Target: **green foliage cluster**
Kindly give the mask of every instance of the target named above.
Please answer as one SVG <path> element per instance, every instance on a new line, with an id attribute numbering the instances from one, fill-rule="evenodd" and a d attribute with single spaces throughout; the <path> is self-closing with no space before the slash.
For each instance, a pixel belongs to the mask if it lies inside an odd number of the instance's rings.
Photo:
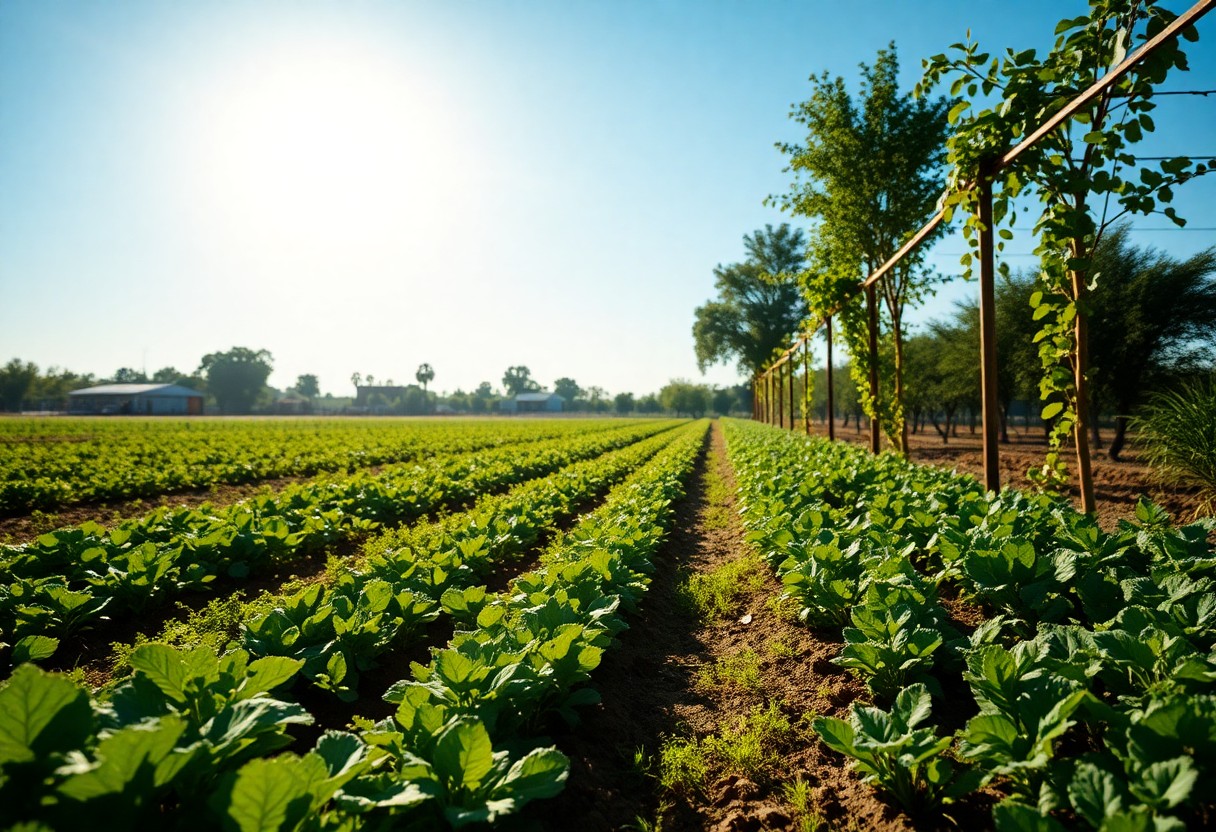
<path id="1" fill-rule="evenodd" d="M 1210 784 L 1216 781 L 1216 552 L 1211 541 L 1212 521 L 1176 527 L 1165 512 L 1142 501 L 1135 520 L 1105 532 L 1092 517 L 1041 494 L 987 493 L 971 478 L 910 465 L 891 455 L 875 457 L 848 445 L 798 438 L 757 424 L 727 422 L 728 455 L 735 462 L 747 532 L 815 627 L 843 626 L 844 645 L 837 661 L 867 681 L 877 707 L 855 707 L 849 720 L 821 720 L 816 726 L 827 745 L 853 758 L 859 772 L 911 812 L 929 816 L 945 804 L 990 783 L 1006 796 L 992 814 L 997 829 L 1058 829 L 1065 822 L 1093 829 L 1184 829 L 1210 810 Z M 968 708 L 973 714 L 952 737 L 928 723 L 931 698 L 962 686 L 970 690 L 972 704 L 951 696 L 951 708 Z M 986 618 L 967 638 L 952 627 L 936 594 L 940 586 L 984 611 Z"/>
<path id="2" fill-rule="evenodd" d="M 740 373 L 750 377 L 762 370 L 775 352 L 787 348 L 808 311 L 799 293 L 796 277 L 801 266 L 806 242 L 802 232 L 784 223 L 775 229 L 771 225 L 743 237 L 748 257 L 741 263 L 716 266 L 714 270 L 717 297 L 696 309 L 693 329 L 694 345 L 699 369 L 703 372 L 708 366 L 735 358 Z"/>
<path id="3" fill-rule="evenodd" d="M 0 804 L 5 824 L 23 823 L 29 828 L 114 828 L 315 830 L 461 827 L 494 822 L 562 789 L 568 760 L 532 732 L 549 713 L 576 720 L 576 708 L 598 700 L 585 683 L 625 623 L 620 613 L 636 609 L 654 568 L 651 560 L 673 517 L 671 505 L 702 446 L 704 422 L 672 434 L 663 450 L 609 494 L 603 505 L 554 541 L 537 570 L 518 577 L 509 593 L 482 596 L 474 622 L 389 691 L 396 713 L 380 722 L 356 717 L 353 731 L 326 731 L 306 753 L 276 753 L 290 741 L 289 726 L 313 721 L 301 707 L 280 697 L 301 671 L 306 660 L 283 657 L 253 659 L 241 649 L 218 655 L 206 647 L 185 651 L 159 644 L 140 645 L 129 654 L 132 677 L 94 696 L 66 678 L 24 664 L 0 688 Z"/>
<path id="4" fill-rule="evenodd" d="M 254 350 L 244 347 L 234 347 L 230 350 L 207 354 L 201 359 L 199 371 L 206 379 L 208 393 L 214 396 L 221 411 L 226 414 L 241 414 L 251 412 L 256 401 L 266 386 L 266 382 L 273 369 L 273 356 L 266 350 Z"/>
<path id="5" fill-rule="evenodd" d="M 872 402 L 869 384 L 870 361 L 866 307 L 853 298 L 862 280 L 891 258 L 902 245 L 933 213 L 942 187 L 941 174 L 949 104 L 945 99 L 914 99 L 898 90 L 898 59 L 893 45 L 879 52 L 873 66 L 862 65 L 861 95 L 855 101 L 841 77 L 813 76 L 810 98 L 794 107 L 790 116 L 808 132 L 802 144 L 779 144 L 795 177 L 787 194 L 769 199 L 784 209 L 814 222 L 806 267 L 799 279 L 811 313 L 818 320 L 832 314 L 854 360 L 849 364 L 866 413 L 880 421 L 893 447 L 905 453 L 903 319 L 904 309 L 926 296 L 937 278 L 923 267 L 924 246 L 903 259 L 875 287 L 884 307 L 880 315 L 880 400 Z"/>
<path id="6" fill-rule="evenodd" d="M 349 472 L 360 468 L 422 459 L 442 453 L 460 453 L 576 434 L 597 426 L 552 422 L 546 423 L 494 424 L 472 421 L 430 422 L 382 420 L 291 420 L 235 421 L 216 419 L 165 419 L 106 421 L 72 418 L 49 420 L 21 418 L 0 420 L 0 514 L 55 508 L 73 503 L 146 497 L 221 484 L 240 484 L 287 476 L 305 476 L 323 472 Z M 599 422 L 598 429 L 608 429 L 608 422 Z"/>
<path id="7" fill-rule="evenodd" d="M 441 458 L 432 463 L 302 485 L 220 509 L 160 509 L 145 518 L 125 522 L 107 531 L 93 523 L 44 535 L 26 546 L 0 548 L 0 559 L 12 580 L 0 588 L 0 635 L 22 640 L 32 637 L 59 637 L 92 623 L 104 613 L 121 615 L 146 610 L 165 598 L 204 587 L 221 576 L 240 579 L 275 560 L 285 560 L 352 534 L 366 533 L 381 524 L 413 519 L 441 508 L 458 508 L 481 494 L 557 471 L 577 460 L 592 460 L 597 477 L 604 463 L 596 458 L 610 449 L 631 446 L 641 438 L 668 429 L 669 423 L 653 422 L 480 454 Z M 326 622 L 335 612 L 350 622 L 355 610 L 382 613 L 393 599 L 400 601 L 405 620 L 422 613 L 397 592 L 368 594 L 356 585 L 347 595 L 345 606 L 324 605 L 315 594 L 310 600 L 295 599 L 296 627 L 308 621 Z M 327 660 L 334 652 L 310 658 Z M 367 625 L 380 630 L 379 621 Z"/>
<path id="8" fill-rule="evenodd" d="M 1035 223 L 1041 269 L 1038 288 L 1031 301 L 1041 328 L 1036 336 L 1042 370 L 1040 388 L 1044 418 L 1053 420 L 1052 448 L 1037 479 L 1048 488 L 1062 482 L 1066 470 L 1059 449 L 1071 432 L 1076 441 L 1084 504 L 1091 510 L 1086 415 L 1088 290 L 1101 276 L 1094 268 L 1093 253 L 1107 229 L 1124 215 L 1159 213 L 1182 225 L 1170 204 L 1175 187 L 1210 169 L 1181 156 L 1150 165 L 1138 161 L 1133 147 L 1153 130 L 1154 89 L 1174 71 L 1186 71 L 1188 62 L 1178 38 L 1169 41 L 1018 158 L 1017 164 L 998 174 L 992 211 L 1001 245 L 1012 236 L 1015 198 L 1029 189 L 1042 204 Z M 1177 16 L 1153 0 L 1090 0 L 1088 14 L 1059 21 L 1053 48 L 1043 56 L 1034 49 L 1007 49 L 1003 56 L 993 57 L 969 39 L 926 61 L 921 93 L 949 81 L 951 95 L 963 97 L 949 112 L 954 131 L 948 142 L 949 192 L 944 202 L 947 212 L 964 215 L 964 230 L 974 249 L 978 246 L 977 181 L 992 173 L 992 163 L 1085 90 L 1114 70 L 1137 45 L 1164 29 Z M 1191 26 L 1181 36 L 1193 42 L 1199 36 Z M 995 95 L 999 100 L 984 108 L 978 103 Z M 966 254 L 962 264 L 970 271 L 973 254 Z"/>
<path id="9" fill-rule="evenodd" d="M 485 497 L 467 512 L 450 515 L 434 523 L 390 530 L 365 544 L 363 563 L 357 568 L 343 568 L 329 586 L 309 586 L 283 596 L 255 601 L 256 606 L 270 610 L 251 616 L 242 632 L 240 643 L 253 654 L 289 656 L 304 659 L 303 676 L 317 686 L 349 701 L 356 697 L 359 678 L 391 645 L 401 645 L 422 626 L 446 612 L 462 620 L 474 617 L 491 601 L 478 583 L 503 563 L 535 546 L 554 525 L 628 476 L 679 436 L 668 430 L 615 451 L 565 467 L 549 476 L 529 482 L 502 495 Z"/>
<path id="10" fill-rule="evenodd" d="M 664 409 L 677 415 L 685 414 L 694 418 L 698 418 L 707 413 L 712 406 L 712 393 L 706 385 L 698 385 L 682 379 L 676 379 L 663 387 L 659 393 L 659 400 Z"/>
<path id="11" fill-rule="evenodd" d="M 1149 461 L 1172 484 L 1198 488 L 1201 495 L 1201 504 L 1197 512 L 1210 515 L 1216 510 L 1216 377 L 1194 381 L 1175 390 L 1162 391 L 1152 396 L 1135 424 Z"/>

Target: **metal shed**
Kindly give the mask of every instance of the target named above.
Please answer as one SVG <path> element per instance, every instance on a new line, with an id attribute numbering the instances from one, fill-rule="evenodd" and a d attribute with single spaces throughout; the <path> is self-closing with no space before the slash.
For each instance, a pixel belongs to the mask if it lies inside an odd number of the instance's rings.
<path id="1" fill-rule="evenodd" d="M 69 393 L 69 413 L 81 415 L 199 415 L 203 413 L 203 394 L 189 388 L 174 384 L 108 384 L 73 391 Z"/>
<path id="2" fill-rule="evenodd" d="M 537 412 L 561 412 L 565 402 L 565 398 L 555 393 L 545 392 L 521 393 L 510 399 L 503 400 L 500 404 L 502 412 L 518 413 Z"/>

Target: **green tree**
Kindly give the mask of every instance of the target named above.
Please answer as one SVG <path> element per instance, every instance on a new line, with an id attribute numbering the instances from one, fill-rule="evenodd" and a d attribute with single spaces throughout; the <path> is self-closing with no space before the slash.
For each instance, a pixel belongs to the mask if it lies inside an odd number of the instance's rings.
<path id="1" fill-rule="evenodd" d="M 554 383 L 554 392 L 558 395 L 562 396 L 568 407 L 573 407 L 575 400 L 581 396 L 583 391 L 572 378 L 564 377 L 557 379 Z"/>
<path id="2" fill-rule="evenodd" d="M 832 314 L 857 287 L 861 280 L 885 263 L 934 212 L 943 183 L 941 164 L 944 158 L 949 103 L 943 98 L 918 100 L 898 90 L 898 57 L 894 45 L 879 51 L 873 66 L 862 64 L 861 97 L 854 101 L 841 77 L 811 76 L 811 97 L 794 107 L 791 117 L 808 131 L 802 144 L 778 144 L 795 178 L 785 196 L 770 198 L 784 210 L 812 220 L 810 266 L 801 280 L 812 313 L 820 317 Z M 876 287 L 884 306 L 883 337 L 889 340 L 890 373 L 879 373 L 886 387 L 877 403 L 870 400 L 866 315 L 861 303 L 851 302 L 836 315 L 853 359 L 850 364 L 866 412 L 880 421 L 892 446 L 906 454 L 903 383 L 903 318 L 905 309 L 923 298 L 937 278 L 921 265 L 928 247 L 924 245 L 891 269 Z"/>
<path id="3" fill-rule="evenodd" d="M 470 399 L 469 404 L 471 412 L 478 414 L 489 411 L 494 400 L 494 393 L 491 383 L 487 381 L 483 381 L 470 395 Z"/>
<path id="4" fill-rule="evenodd" d="M 427 363 L 423 363 L 418 368 L 415 375 L 416 380 L 422 387 L 423 392 L 427 391 L 427 386 L 433 379 L 435 375 L 433 368 Z"/>
<path id="5" fill-rule="evenodd" d="M 296 381 L 295 388 L 298 393 L 307 398 L 315 398 L 320 394 L 318 378 L 315 374 L 304 374 L 298 376 Z"/>
<path id="6" fill-rule="evenodd" d="M 803 233 L 784 223 L 775 230 L 770 226 L 743 237 L 748 257 L 743 263 L 716 266 L 714 272 L 717 297 L 696 309 L 693 336 L 698 368 L 703 373 L 708 366 L 734 358 L 740 373 L 751 377 L 768 363 L 774 351 L 788 346 L 807 312 L 796 282 L 796 274 L 801 266 L 805 241 Z"/>
<path id="7" fill-rule="evenodd" d="M 150 380 L 144 372 L 125 367 L 117 369 L 113 376 L 113 383 L 146 383 Z"/>
<path id="8" fill-rule="evenodd" d="M 697 385 L 682 379 L 672 381 L 660 390 L 658 397 L 663 407 L 677 415 L 688 414 L 694 418 L 698 418 L 709 410 L 712 404 L 712 393 L 706 385 Z"/>
<path id="9" fill-rule="evenodd" d="M 70 391 L 91 386 L 95 383 L 92 374 L 81 375 L 65 369 L 52 367 L 35 378 L 28 390 L 26 398 L 37 402 L 37 409 L 56 409 L 63 406 Z"/>
<path id="10" fill-rule="evenodd" d="M 615 411 L 620 415 L 625 415 L 634 411 L 635 407 L 634 395 L 631 393 L 623 392 L 615 395 L 613 400 Z"/>
<path id="11" fill-rule="evenodd" d="M 539 390 L 539 384 L 532 379 L 529 368 L 522 365 L 509 367 L 505 372 L 502 380 L 508 396 L 512 396 L 526 392 Z"/>
<path id="12" fill-rule="evenodd" d="M 714 412 L 720 415 L 729 415 L 736 404 L 736 393 L 735 388 L 729 387 L 715 389 L 712 394 L 712 408 Z"/>
<path id="13" fill-rule="evenodd" d="M 1089 422 L 1088 297 L 1090 284 L 1101 277 L 1093 269 L 1092 254 L 1111 224 L 1126 215 L 1159 212 L 1181 223 L 1169 204 L 1176 186 L 1209 170 L 1180 156 L 1150 166 L 1139 163 L 1132 149 L 1152 129 L 1153 90 L 1172 71 L 1188 68 L 1185 55 L 1177 37 L 1161 47 L 1084 106 L 1073 109 L 1064 124 L 1021 153 L 1015 165 L 1004 172 L 993 195 L 993 223 L 1013 225 L 1013 200 L 1028 187 L 1039 197 L 1041 207 L 1035 225 L 1041 269 L 1034 302 L 1041 325 L 1039 341 L 1043 418 L 1054 420 L 1049 453 L 1042 469 L 1030 472 L 1047 489 L 1062 485 L 1067 470 L 1059 452 L 1070 434 L 1074 441 L 1083 511 L 1093 513 L 1095 506 L 1087 429 Z M 988 166 L 1078 95 L 1111 72 L 1137 44 L 1163 30 L 1177 16 L 1151 0 L 1090 0 L 1088 14 L 1059 21 L 1053 48 L 1041 57 L 1035 49 L 1009 50 L 995 59 L 970 40 L 928 60 L 922 92 L 949 79 L 952 94 L 965 96 L 949 113 L 955 129 L 949 142 L 950 186 L 944 205 L 965 215 L 964 229 L 973 246 L 978 246 L 978 182 Z M 1181 34 L 1192 42 L 1199 37 L 1192 26 Z M 1010 228 L 1000 228 L 1000 237 L 1011 238 Z"/>
<path id="14" fill-rule="evenodd" d="M 254 350 L 243 347 L 234 347 L 229 351 L 206 354 L 200 363 L 199 372 L 205 376 L 208 390 L 215 398 L 222 412 L 226 414 L 250 413 L 273 368 L 271 354 L 266 350 Z"/>
<path id="15" fill-rule="evenodd" d="M 14 412 L 21 411 L 22 402 L 39 374 L 37 365 L 31 362 L 24 362 L 17 358 L 13 358 L 0 369 L 0 403 L 5 411 Z"/>
<path id="16" fill-rule="evenodd" d="M 638 412 L 649 415 L 662 412 L 663 406 L 656 395 L 652 393 L 643 396 L 638 400 L 637 405 Z"/>
<path id="17" fill-rule="evenodd" d="M 1093 249 L 1092 270 L 1100 276 L 1089 298 L 1092 435 L 1095 449 L 1102 447 L 1097 418 L 1107 405 L 1115 412 L 1115 434 L 1107 454 L 1116 461 L 1124 447 L 1128 420 L 1152 385 L 1152 380 L 1177 375 L 1211 360 L 1216 329 L 1216 249 L 1208 249 L 1181 262 L 1153 249 L 1131 246 L 1127 239 L 1128 229 L 1123 225 L 1104 236 Z"/>

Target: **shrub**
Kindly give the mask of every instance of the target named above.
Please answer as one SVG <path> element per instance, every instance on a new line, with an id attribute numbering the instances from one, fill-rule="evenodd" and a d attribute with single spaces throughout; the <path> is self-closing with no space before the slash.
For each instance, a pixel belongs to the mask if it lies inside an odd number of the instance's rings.
<path id="1" fill-rule="evenodd" d="M 1150 397 L 1141 415 L 1133 422 L 1146 449 L 1148 461 L 1163 479 L 1172 484 L 1198 487 L 1201 503 L 1195 514 L 1212 514 L 1216 501 L 1216 375 L 1209 378 L 1184 385 L 1177 389 L 1156 393 Z"/>

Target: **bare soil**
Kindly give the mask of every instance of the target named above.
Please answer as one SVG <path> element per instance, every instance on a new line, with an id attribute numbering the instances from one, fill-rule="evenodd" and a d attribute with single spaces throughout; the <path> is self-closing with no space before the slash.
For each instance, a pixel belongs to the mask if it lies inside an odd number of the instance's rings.
<path id="1" fill-rule="evenodd" d="M 734 504 L 734 476 L 725 458 L 721 427 L 715 422 L 708 451 L 692 475 L 687 497 L 678 505 L 674 531 L 656 559 L 657 568 L 643 610 L 594 674 L 603 699 L 575 730 L 554 731 L 554 740 L 573 762 L 567 788 L 557 799 L 535 803 L 526 815 L 542 829 L 591 832 L 635 828 L 658 822 L 664 832 L 699 830 L 796 830 L 812 816 L 834 828 L 905 830 L 955 825 L 943 818 L 912 820 L 859 782 L 844 761 L 816 740 L 809 727 L 809 718 L 825 714 L 845 718 L 852 702 L 869 698 L 862 684 L 830 662 L 840 651 L 839 633 L 811 631 L 769 603 L 781 593 L 780 584 L 766 566 L 759 586 L 745 591 L 732 614 L 723 620 L 701 621 L 680 605 L 677 588 L 688 570 L 706 572 L 749 552 Z M 729 771 L 715 771 L 704 793 L 666 793 L 657 780 L 657 755 L 665 739 L 709 736 L 738 723 L 757 709 L 776 703 L 794 730 L 772 750 L 778 761 L 755 779 Z M 747 651 L 759 655 L 760 685 L 747 687 L 697 682 L 702 668 Z M 722 508 L 707 501 L 704 473 L 711 465 L 726 482 L 728 525 L 705 522 L 710 514 Z M 801 816 L 787 798 L 783 786 L 801 780 L 810 786 L 810 814 Z M 980 801 L 959 820 L 965 829 L 985 826 L 987 811 Z"/>

